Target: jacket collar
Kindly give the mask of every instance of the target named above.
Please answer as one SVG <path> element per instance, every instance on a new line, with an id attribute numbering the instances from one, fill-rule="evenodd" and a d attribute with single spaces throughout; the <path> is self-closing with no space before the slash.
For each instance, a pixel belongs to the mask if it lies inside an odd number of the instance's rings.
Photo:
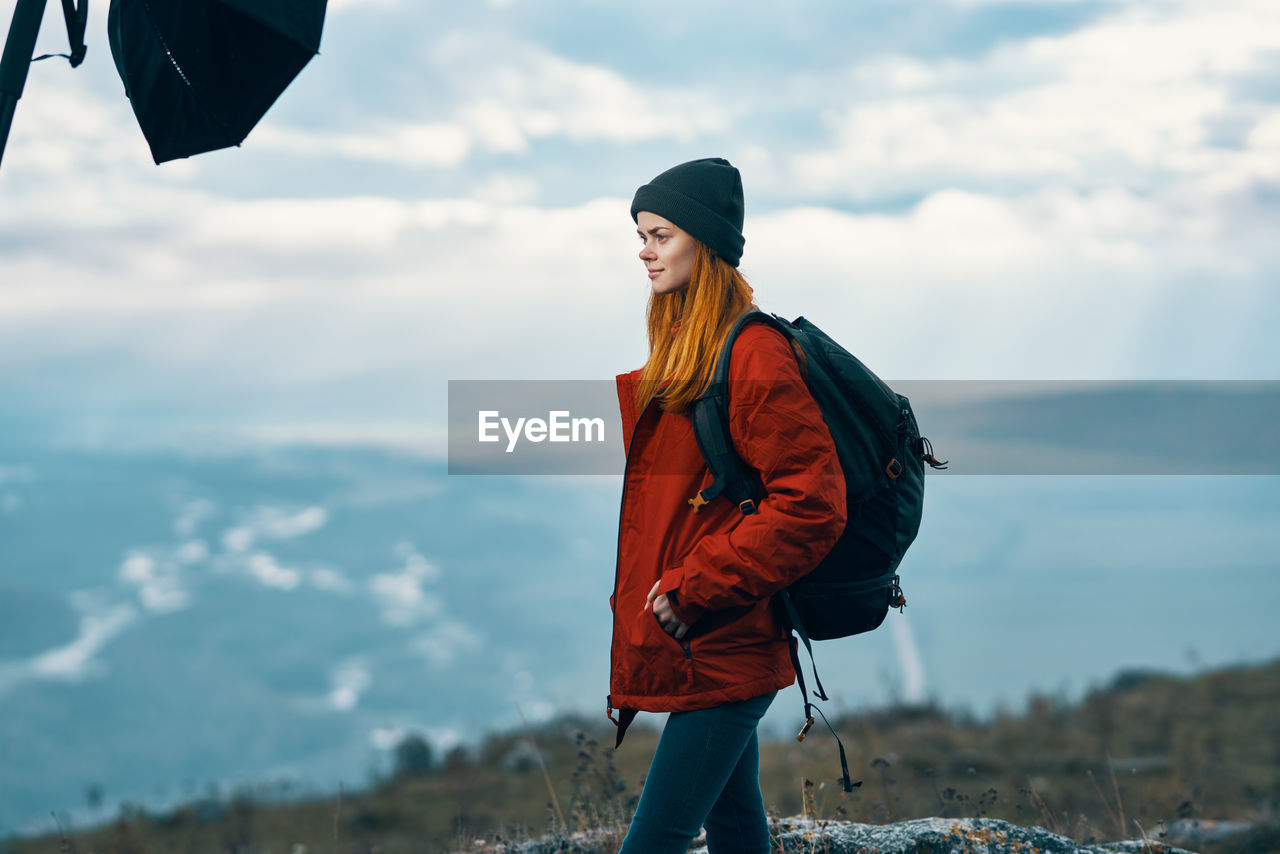
<path id="1" fill-rule="evenodd" d="M 622 424 L 624 450 L 630 447 L 631 436 L 639 416 L 636 406 L 635 398 L 641 369 L 637 369 L 632 371 L 617 375 L 616 380 Z"/>

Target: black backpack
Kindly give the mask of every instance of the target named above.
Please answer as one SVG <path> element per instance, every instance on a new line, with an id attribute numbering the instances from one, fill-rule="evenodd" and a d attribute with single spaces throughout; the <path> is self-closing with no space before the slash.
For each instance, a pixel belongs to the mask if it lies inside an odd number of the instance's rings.
<path id="1" fill-rule="evenodd" d="M 923 507 L 924 465 L 944 469 L 947 462 L 935 459 L 929 441 L 922 437 L 907 397 L 895 393 L 862 363 L 804 317 L 791 321 L 755 310 L 742 316 L 730 330 L 706 391 L 692 404 L 690 415 L 699 449 L 715 481 L 688 502 L 696 509 L 723 494 L 746 514 L 754 513 L 761 489 L 760 478 L 734 452 L 728 428 L 728 372 L 732 345 L 745 324 L 761 321 L 784 333 L 795 352 L 808 387 L 818 405 L 834 441 L 846 484 L 847 524 L 838 541 L 815 569 L 775 596 L 783 623 L 797 634 L 813 661 L 811 641 L 845 637 L 873 630 L 883 622 L 890 607 L 906 607 L 896 568 L 918 532 Z M 792 657 L 804 701 L 806 722 L 797 739 L 802 740 L 815 720 L 794 644 Z M 843 747 L 840 743 L 844 789 L 852 791 Z M 827 699 L 814 666 L 815 696 Z"/>

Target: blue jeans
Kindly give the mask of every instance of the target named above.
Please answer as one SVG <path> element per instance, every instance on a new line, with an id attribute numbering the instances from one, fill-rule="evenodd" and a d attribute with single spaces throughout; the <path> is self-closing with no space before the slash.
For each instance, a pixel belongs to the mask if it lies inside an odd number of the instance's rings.
<path id="1" fill-rule="evenodd" d="M 759 754 L 757 724 L 776 695 L 776 691 L 748 700 L 696 711 L 671 713 L 664 729 L 620 854 L 683 854 L 705 823 L 709 853 L 768 854 L 770 845 L 767 821 L 759 784 Z"/>

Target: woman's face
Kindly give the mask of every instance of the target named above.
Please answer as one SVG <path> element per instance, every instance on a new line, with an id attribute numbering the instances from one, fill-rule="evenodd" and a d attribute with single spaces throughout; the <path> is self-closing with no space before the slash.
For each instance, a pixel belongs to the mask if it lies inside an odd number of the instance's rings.
<path id="1" fill-rule="evenodd" d="M 688 286 L 695 256 L 696 240 L 692 236 L 664 218 L 648 211 L 638 211 L 637 216 L 637 230 L 643 244 L 639 257 L 646 266 L 654 295 L 679 291 Z"/>

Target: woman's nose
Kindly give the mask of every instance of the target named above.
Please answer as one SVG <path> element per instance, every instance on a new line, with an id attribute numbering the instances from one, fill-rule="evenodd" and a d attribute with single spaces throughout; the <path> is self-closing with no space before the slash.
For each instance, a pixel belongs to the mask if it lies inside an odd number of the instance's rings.
<path id="1" fill-rule="evenodd" d="M 647 242 L 639 252 L 639 258 L 643 261 L 647 261 L 657 256 Z"/>

